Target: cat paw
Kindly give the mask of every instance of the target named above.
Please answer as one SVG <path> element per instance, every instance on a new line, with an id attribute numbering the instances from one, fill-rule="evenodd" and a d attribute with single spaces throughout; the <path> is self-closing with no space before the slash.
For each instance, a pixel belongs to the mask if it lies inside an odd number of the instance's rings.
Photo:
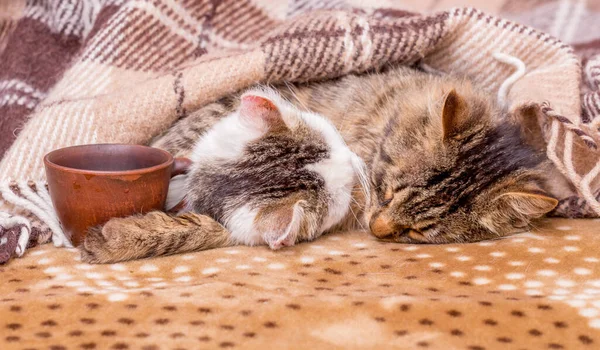
<path id="1" fill-rule="evenodd" d="M 80 247 L 81 253 L 81 258 L 83 262 L 99 264 L 116 262 L 122 260 L 121 255 L 121 249 L 119 249 L 123 244 L 121 237 L 131 231 L 132 225 L 135 227 L 135 220 L 133 216 L 128 218 L 115 218 L 110 220 L 102 226 L 95 227 L 88 229 L 86 236 L 83 243 Z"/>
<path id="2" fill-rule="evenodd" d="M 82 261 L 89 263 L 112 263 L 141 258 L 149 256 L 151 249 L 144 249 L 144 244 L 139 244 L 148 239 L 148 233 L 165 222 L 167 215 L 159 212 L 152 212 L 145 215 L 136 215 L 123 218 L 114 218 L 110 220 L 102 226 L 90 228 L 80 248 Z"/>
<path id="3" fill-rule="evenodd" d="M 107 253 L 107 241 L 103 234 L 103 227 L 95 227 L 88 229 L 87 233 L 83 242 L 80 246 L 81 256 L 81 261 L 92 264 L 99 264 L 103 263 L 110 262 L 107 258 L 111 255 Z"/>

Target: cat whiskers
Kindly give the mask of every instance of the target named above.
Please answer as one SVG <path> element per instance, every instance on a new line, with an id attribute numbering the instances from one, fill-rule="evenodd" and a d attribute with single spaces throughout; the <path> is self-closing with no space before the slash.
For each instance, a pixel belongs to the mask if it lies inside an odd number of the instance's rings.
<path id="1" fill-rule="evenodd" d="M 427 229 L 423 231 L 419 231 L 421 234 L 422 235 L 428 239 L 432 239 L 438 235 L 439 233 L 439 228 L 434 228 Z"/>
<path id="2" fill-rule="evenodd" d="M 365 230 L 367 229 L 363 223 L 362 220 L 359 219 L 353 209 L 351 205 L 349 208 L 349 209 L 352 214 L 354 218 L 356 223 L 360 226 L 361 230 Z M 359 204 L 356 200 L 352 199 L 355 203 Z"/>
<path id="3" fill-rule="evenodd" d="M 361 211 L 365 211 L 368 205 L 367 198 L 364 198 L 364 201 L 359 202 L 356 198 L 358 192 L 364 194 L 364 191 L 361 189 L 355 188 L 351 191 L 352 195 L 351 199 Z"/>
<path id="4" fill-rule="evenodd" d="M 285 81 L 284 83 L 287 88 L 298 104 L 302 106 L 302 107 L 305 111 L 309 111 L 309 109 L 298 97 L 295 91 L 295 87 L 291 85 L 290 84 L 289 82 Z"/>
<path id="5" fill-rule="evenodd" d="M 371 193 L 370 188 L 370 183 L 369 178 L 367 174 L 367 168 L 365 162 L 357 155 L 353 153 L 351 158 L 352 166 L 356 176 L 357 176 L 358 182 L 362 189 L 365 197 L 366 202 L 369 202 Z"/>

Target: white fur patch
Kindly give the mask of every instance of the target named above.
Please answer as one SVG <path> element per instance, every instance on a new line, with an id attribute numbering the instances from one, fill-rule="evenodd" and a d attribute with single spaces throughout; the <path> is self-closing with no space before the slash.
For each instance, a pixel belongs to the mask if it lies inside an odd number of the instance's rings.
<path id="1" fill-rule="evenodd" d="M 242 207 L 235 210 L 229 215 L 225 221 L 225 225 L 231 233 L 233 239 L 235 239 L 238 243 L 251 246 L 256 245 L 263 245 L 265 242 L 262 235 L 254 230 L 254 221 L 258 212 L 258 210 L 250 208 L 248 205 Z"/>
<path id="2" fill-rule="evenodd" d="M 195 146 L 191 158 L 194 163 L 201 162 L 208 162 L 231 161 L 237 159 L 242 156 L 247 144 L 260 138 L 268 131 L 263 128 L 253 126 L 243 121 L 238 112 L 236 111 L 218 122 L 203 136 Z"/>
<path id="3" fill-rule="evenodd" d="M 330 157 L 314 164 L 310 164 L 305 167 L 309 170 L 314 171 L 321 175 L 325 181 L 326 189 L 330 197 L 327 216 L 320 228 L 320 232 L 324 232 L 342 220 L 348 212 L 352 198 L 352 191 L 354 184 L 356 155 L 347 147 L 342 138 L 330 121 L 314 113 L 303 113 L 302 116 L 307 125 L 313 129 L 321 133 L 328 144 L 330 148 Z"/>

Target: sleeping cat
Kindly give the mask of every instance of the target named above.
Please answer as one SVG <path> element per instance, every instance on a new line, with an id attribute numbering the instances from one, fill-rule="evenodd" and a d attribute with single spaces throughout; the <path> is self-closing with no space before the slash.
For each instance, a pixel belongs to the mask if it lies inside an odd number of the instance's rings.
<path id="1" fill-rule="evenodd" d="M 110 262 L 241 244 L 248 245 L 266 244 L 275 249 L 314 239 L 341 221 L 349 211 L 355 184 L 366 183 L 364 164 L 346 145 L 334 126 L 325 118 L 314 113 L 301 111 L 285 100 L 273 89 L 252 89 L 243 94 L 234 108 L 220 111 L 219 117 L 211 120 L 209 115 L 218 105 L 208 106 L 189 118 L 203 121 L 194 125 L 198 133 L 188 141 L 185 132 L 179 132 L 180 124 L 172 129 L 165 137 L 157 141 L 155 146 L 162 145 L 178 156 L 191 157 L 192 165 L 187 174 L 172 180 L 167 201 L 168 209 L 182 200 L 186 203 L 179 216 L 155 211 L 146 215 L 112 219 L 102 227 L 89 230 L 82 248 L 82 259 L 87 262 Z M 161 143 L 168 140 L 177 144 L 177 150 Z"/>
<path id="2" fill-rule="evenodd" d="M 549 164 L 542 154 L 523 141 L 519 126 L 511 123 L 508 115 L 497 106 L 491 95 L 474 86 L 468 79 L 446 76 L 434 76 L 408 68 L 393 68 L 386 72 L 361 75 L 350 75 L 331 81 L 301 85 L 294 88 L 280 87 L 279 92 L 305 113 L 317 113 L 328 118 L 338 130 L 348 147 L 365 162 L 370 180 L 370 189 L 367 197 L 355 190 L 351 210 L 333 226 L 347 228 L 364 223 L 372 234 L 381 239 L 407 243 L 432 243 L 469 242 L 498 237 L 527 230 L 533 220 L 551 211 L 558 202 L 547 195 L 549 188 L 546 173 Z M 198 214 L 207 214 L 231 229 L 238 228 L 219 214 L 231 204 L 217 192 L 207 197 L 203 176 L 190 175 L 184 189 L 191 200 L 188 208 L 193 210 L 180 218 L 157 213 L 146 216 L 111 220 L 102 228 L 90 231 L 83 247 L 83 259 L 90 262 L 106 262 L 207 248 L 249 241 L 234 241 L 225 233 L 215 234 L 217 224 Z M 234 95 L 203 108 L 176 124 L 152 144 L 178 156 L 187 155 L 201 134 L 204 140 L 212 131 L 204 133 L 238 108 L 238 96 Z M 136 230 L 152 230 L 152 245 L 162 247 L 162 237 L 172 237 L 180 244 L 172 244 L 166 248 L 136 251 L 139 247 L 122 242 Z M 247 181 L 243 187 L 230 184 L 249 200 L 271 179 L 263 176 L 258 182 Z M 245 218 L 267 235 L 271 228 L 261 229 L 262 222 L 281 222 L 278 215 L 252 215 Z M 183 244 L 191 235 L 205 241 L 193 247 Z M 274 168 L 270 176 L 278 177 L 277 163 L 270 163 Z M 320 148 L 314 147 L 306 156 L 318 154 Z M 219 184 L 225 188 L 231 179 L 226 177 Z M 144 232 L 137 232 L 138 242 L 143 241 Z M 107 246 L 114 242 L 114 251 L 107 253 Z M 289 207 L 294 200 L 288 200 L 287 219 L 291 216 Z M 240 168 L 256 166 L 245 162 Z M 315 169 L 305 168 L 314 175 L 318 173 Z M 336 172 L 330 166 L 322 171 Z M 312 187 L 317 198 L 319 187 Z"/>

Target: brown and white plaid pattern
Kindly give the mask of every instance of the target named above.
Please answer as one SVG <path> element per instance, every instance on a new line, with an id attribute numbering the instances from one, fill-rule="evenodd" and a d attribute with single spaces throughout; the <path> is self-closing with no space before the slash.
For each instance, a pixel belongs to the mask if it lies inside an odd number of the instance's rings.
<path id="1" fill-rule="evenodd" d="M 226 94 L 258 82 L 305 81 L 330 78 L 391 64 L 411 64 L 420 62 L 435 70 L 465 74 L 494 94 L 513 72 L 515 67 L 495 60 L 495 52 L 513 56 L 525 64 L 527 73 L 513 84 L 507 96 L 511 108 L 530 102 L 550 102 L 546 111 L 565 117 L 542 120 L 551 146 L 548 153 L 561 171 L 581 189 L 594 193 L 598 186 L 593 180 L 598 153 L 587 145 L 598 138 L 600 40 L 594 34 L 599 24 L 592 20 L 600 8 L 595 2 L 547 1 L 480 1 L 485 9 L 538 27 L 553 35 L 466 7 L 434 12 L 448 1 L 405 1 L 392 6 L 387 1 L 380 5 L 350 0 L 329 1 L 303 0 L 273 3 L 265 0 L 182 1 L 166 0 L 75 0 L 20 1 L 0 2 L 0 152 L 4 153 L 0 166 L 1 209 L 7 213 L 0 217 L 0 237 L 18 236 L 14 232 L 39 232 L 38 237 L 46 237 L 51 229 L 55 245 L 66 244 L 45 188 L 42 158 L 47 151 L 70 145 L 107 142 L 144 143 L 190 111 Z M 557 214 L 587 216 L 599 214 L 598 203 L 585 203 L 574 193 L 562 202 Z M 17 251 L 23 252 L 27 236 L 21 234 Z M 573 42 L 574 49 L 554 37 Z M 406 9 L 432 13 L 420 15 Z M 27 181 L 35 181 L 38 185 L 32 188 Z"/>

